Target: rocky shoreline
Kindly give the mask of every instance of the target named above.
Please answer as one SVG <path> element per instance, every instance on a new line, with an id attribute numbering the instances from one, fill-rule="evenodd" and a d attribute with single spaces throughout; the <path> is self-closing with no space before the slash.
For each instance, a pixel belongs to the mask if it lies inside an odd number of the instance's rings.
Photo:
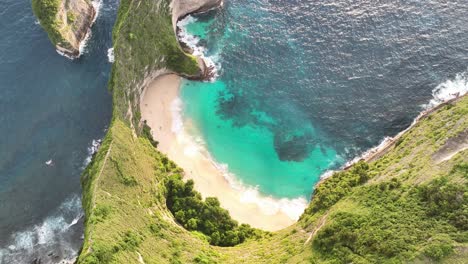
<path id="1" fill-rule="evenodd" d="M 57 44 L 56 47 L 58 53 L 72 59 L 79 58 L 82 52 L 82 47 L 84 43 L 88 38 L 91 32 L 91 28 L 97 17 L 97 12 L 95 6 L 91 3 L 85 0 L 74 0 L 62 4 L 61 12 L 59 12 L 59 17 L 65 23 L 66 27 L 71 27 L 71 30 L 65 30 L 63 35 L 66 42 Z M 69 21 L 70 14 L 75 14 L 74 21 Z"/>
<path id="2" fill-rule="evenodd" d="M 366 151 L 361 155 L 347 162 L 341 170 L 346 170 L 350 169 L 353 165 L 360 161 L 371 162 L 375 161 L 383 156 L 390 151 L 405 134 L 417 124 L 421 121 L 426 118 L 432 113 L 438 110 L 447 105 L 456 103 L 468 94 L 464 94 L 462 95 L 458 95 L 454 98 L 445 101 L 429 109 L 422 111 L 414 120 L 410 126 L 393 137 L 387 137 L 377 146 L 370 149 Z M 330 177 L 332 177 L 335 171 L 329 171 L 322 175 L 320 181 L 315 185 L 317 186 Z"/>
<path id="3" fill-rule="evenodd" d="M 223 0 L 173 0 L 171 4 L 172 12 L 172 22 L 175 34 L 180 46 L 185 53 L 193 54 L 193 50 L 185 43 L 180 40 L 178 36 L 180 31 L 180 29 L 177 25 L 178 22 L 183 19 L 187 16 L 193 14 L 198 14 L 208 12 L 214 9 L 220 8 L 223 4 Z M 201 72 L 199 76 L 181 76 L 187 79 L 194 80 L 208 80 L 214 78 L 214 70 L 215 70 L 213 66 L 208 66 L 206 62 L 203 58 L 197 57 L 198 64 L 200 68 Z"/>
<path id="4" fill-rule="evenodd" d="M 50 40 L 55 47 L 58 53 L 70 59 L 75 59 L 79 57 L 85 44 L 91 33 L 91 28 L 95 21 L 97 16 L 100 0 L 91 1 L 89 0 L 59 0 L 51 2 L 44 0 L 32 0 L 32 6 L 33 12 L 39 21 L 39 23 L 46 32 Z"/>

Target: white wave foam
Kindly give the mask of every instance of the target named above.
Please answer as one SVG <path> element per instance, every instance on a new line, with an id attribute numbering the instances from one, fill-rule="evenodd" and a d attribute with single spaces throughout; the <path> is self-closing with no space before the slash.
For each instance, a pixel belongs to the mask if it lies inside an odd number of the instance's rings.
<path id="1" fill-rule="evenodd" d="M 87 148 L 88 154 L 84 161 L 83 167 L 86 167 L 91 161 L 94 154 L 97 153 L 102 142 L 102 140 L 100 139 L 93 139 L 91 143 Z"/>
<path id="2" fill-rule="evenodd" d="M 454 79 L 448 80 L 438 85 L 432 90 L 433 99 L 430 100 L 429 103 L 422 105 L 423 111 L 415 118 L 410 126 L 393 137 L 386 137 L 376 146 L 366 151 L 360 155 L 353 159 L 347 162 L 342 168 L 346 168 L 354 164 L 363 159 L 367 159 L 371 157 L 376 153 L 381 151 L 391 144 L 405 133 L 410 129 L 424 116 L 428 113 L 435 107 L 441 104 L 449 101 L 456 98 L 466 95 L 468 92 L 468 71 L 457 74 Z"/>
<path id="3" fill-rule="evenodd" d="M 186 156 L 193 157 L 200 154 L 207 158 L 216 169 L 222 174 L 224 178 L 232 188 L 240 193 L 240 202 L 254 204 L 258 206 L 263 214 L 273 216 L 279 212 L 283 213 L 293 220 L 298 220 L 300 216 L 304 211 L 307 206 L 308 202 L 305 197 L 299 197 L 291 199 L 285 198 L 278 198 L 271 196 L 264 195 L 258 190 L 258 186 L 248 186 L 238 179 L 237 176 L 230 172 L 227 164 L 217 162 L 215 158 L 210 154 L 203 139 L 199 136 L 189 134 L 185 131 L 182 114 L 183 108 L 183 104 L 181 98 L 177 98 L 171 103 L 172 125 L 171 130 L 177 135 L 177 139 L 184 147 L 184 153 Z"/>
<path id="4" fill-rule="evenodd" d="M 77 58 L 70 56 L 65 53 L 61 51 L 56 47 L 56 52 L 60 55 L 67 58 L 68 59 L 73 60 Z"/>
<path id="5" fill-rule="evenodd" d="M 182 101 L 180 98 L 176 98 L 171 104 L 170 109 L 171 110 L 172 122 L 171 131 L 175 133 L 176 134 L 183 132 L 183 128 L 184 128 L 183 124 L 182 115 Z"/>
<path id="6" fill-rule="evenodd" d="M 456 75 L 454 79 L 446 81 L 440 84 L 432 91 L 433 99 L 427 104 L 422 107 L 429 109 L 434 107 L 440 104 L 460 96 L 462 96 L 468 93 L 468 72 L 464 72 Z"/>
<path id="7" fill-rule="evenodd" d="M 90 27 L 89 29 L 82 41 L 80 42 L 78 50 L 79 50 L 79 54 L 78 57 L 87 52 L 87 46 L 88 42 L 92 35 L 92 31 Z M 95 24 L 94 23 L 98 17 L 102 6 L 102 0 L 93 0 L 95 1 L 91 1 L 91 3 L 95 9 L 96 13 L 91 25 Z M 77 59 L 74 57 L 70 56 L 56 48 L 56 52 L 62 56 L 63 56 L 71 60 Z"/>
<path id="8" fill-rule="evenodd" d="M 92 35 L 92 31 L 90 27 L 84 39 L 80 42 L 79 51 L 80 57 L 83 53 L 84 55 L 87 51 L 87 46 L 88 42 Z M 95 1 L 91 1 L 91 3 L 93 6 L 96 12 L 96 13 L 91 25 L 93 25 L 97 19 L 100 13 L 102 5 L 102 0 L 93 0 Z"/>
<path id="9" fill-rule="evenodd" d="M 77 224 L 82 217 L 84 217 L 84 215 L 85 214 L 81 213 L 77 215 L 67 227 L 67 229 Z"/>
<path id="10" fill-rule="evenodd" d="M 383 150 L 385 148 L 392 142 L 393 142 L 394 138 L 390 137 L 385 137 L 378 145 L 369 149 L 360 155 L 349 161 L 344 164 L 343 168 L 346 168 L 356 163 L 361 160 L 366 159 L 370 157 L 376 153 Z M 322 175 L 321 178 L 326 176 Z M 328 177 L 330 176 L 332 175 L 328 175 Z"/>
<path id="11" fill-rule="evenodd" d="M 114 50 L 114 48 L 109 48 L 107 52 L 108 60 L 110 63 L 114 63 L 115 59 Z"/>
<path id="12" fill-rule="evenodd" d="M 0 263 L 29 263 L 35 259 L 39 260 L 40 263 L 69 263 L 75 259 L 80 246 L 75 237 L 77 232 L 81 233 L 81 229 L 70 230 L 83 216 L 81 208 L 81 199 L 76 195 L 74 195 L 62 203 L 59 207 L 53 214 L 47 217 L 40 223 L 26 229 L 13 234 L 10 238 L 9 244 L 4 248 L 0 248 Z"/>
<path id="13" fill-rule="evenodd" d="M 336 171 L 334 170 L 328 170 L 326 171 L 320 176 L 320 180 L 324 180 L 332 176 Z"/>
<path id="14" fill-rule="evenodd" d="M 263 214 L 268 215 L 274 215 L 281 212 L 288 216 L 290 219 L 297 220 L 304 211 L 307 206 L 308 202 L 305 197 L 299 197 L 290 199 L 286 198 L 278 198 L 271 196 L 264 195 L 259 191 L 258 186 L 253 187 L 245 185 L 236 175 L 230 172 L 227 164 L 223 163 L 218 163 L 200 143 L 194 143 L 202 150 L 214 166 L 221 172 L 223 176 L 232 188 L 240 192 L 241 195 L 240 200 L 241 203 L 252 203 L 258 206 Z"/>
<path id="15" fill-rule="evenodd" d="M 218 72 L 221 67 L 222 66 L 218 63 L 219 59 L 219 55 L 207 56 L 206 48 L 200 45 L 200 39 L 196 36 L 190 35 L 186 28 L 190 23 L 194 23 L 198 20 L 194 17 L 189 15 L 182 19 L 177 22 L 177 27 L 179 30 L 177 35 L 180 42 L 184 43 L 186 45 L 193 51 L 192 54 L 203 59 L 205 62 L 207 67 L 213 70 L 213 76 L 209 81 L 214 81 L 218 76 Z"/>

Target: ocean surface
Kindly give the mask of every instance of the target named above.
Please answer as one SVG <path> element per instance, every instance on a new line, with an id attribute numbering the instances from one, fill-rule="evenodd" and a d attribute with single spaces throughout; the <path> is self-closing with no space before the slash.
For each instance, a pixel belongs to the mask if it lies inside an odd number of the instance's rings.
<path id="1" fill-rule="evenodd" d="M 30 0 L 1 0 L 0 5 L 0 206 L 0 263 L 29 263 L 39 257 L 43 263 L 57 262 L 64 258 L 73 257 L 81 246 L 83 227 L 82 219 L 80 175 L 99 139 L 103 137 L 111 116 L 111 97 L 106 87 L 111 65 L 108 61 L 107 51 L 111 46 L 111 31 L 116 14 L 117 2 L 113 0 L 103 0 L 97 20 L 82 58 L 72 61 L 59 55 L 51 44 L 32 13 Z"/>
<path id="2" fill-rule="evenodd" d="M 195 139 L 208 150 L 232 182 L 271 197 L 309 199 L 315 183 L 325 171 L 338 168 L 370 147 L 406 128 L 424 107 L 467 90 L 468 42 L 468 1 L 365 1 L 227 0 L 221 10 L 186 19 L 181 22 L 183 39 L 214 64 L 218 76 L 210 82 L 184 81 L 181 95 L 184 121 L 194 124 L 193 134 Z M 0 166 L 0 263 L 28 263 L 39 257 L 43 263 L 52 263 L 75 256 L 81 245 L 83 228 L 79 177 L 109 123 L 111 115 L 111 98 L 106 87 L 111 65 L 108 61 L 107 51 L 111 46 L 111 31 L 117 8 L 117 0 L 102 0 L 100 13 L 82 59 L 71 61 L 57 54 L 32 14 L 29 0 L 2 0 L 0 4 Z"/>
<path id="3" fill-rule="evenodd" d="M 216 68 L 218 77 L 209 82 L 184 81 L 181 95 L 185 122 L 193 123 L 196 128 L 191 132 L 196 140 L 211 153 L 212 159 L 224 170 L 229 181 L 249 189 L 255 188 L 261 195 L 279 198 L 310 198 L 314 185 L 326 171 L 336 169 L 389 136 L 393 136 L 410 125 L 414 118 L 429 104 L 435 104 L 459 92 L 467 92 L 468 40 L 468 1 L 373 1 L 226 0 L 223 9 L 197 16 L 190 16 L 179 22 L 181 39 L 194 49 L 195 53 L 204 55 Z"/>

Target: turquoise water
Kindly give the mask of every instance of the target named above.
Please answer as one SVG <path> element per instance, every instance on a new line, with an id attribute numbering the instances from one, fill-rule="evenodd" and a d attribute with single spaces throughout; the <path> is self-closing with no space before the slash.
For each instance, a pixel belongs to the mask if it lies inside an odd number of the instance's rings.
<path id="1" fill-rule="evenodd" d="M 232 98 L 222 77 L 213 82 L 197 82 L 185 80 L 182 84 L 181 98 L 184 103 L 184 117 L 193 121 L 208 150 L 217 163 L 227 165 L 230 173 L 244 184 L 248 186 L 256 186 L 261 193 L 279 198 L 286 198 L 309 197 L 314 185 L 325 171 L 343 162 L 334 149 L 326 146 L 317 146 L 307 150 L 306 158 L 299 162 L 292 160 L 281 160 L 278 156 L 275 146 L 275 136 L 267 127 L 277 123 L 275 119 L 267 113 L 255 109 L 248 114 L 255 117 L 256 122 L 247 124 L 241 126 L 234 124 L 232 119 L 224 119 L 219 115 L 220 99 L 227 100 Z M 206 39 L 215 19 L 206 20 L 194 20 L 186 25 L 187 32 L 191 35 L 196 36 L 202 40 Z M 312 123 L 308 122 L 288 131 L 288 139 L 292 143 L 296 138 L 300 139 L 306 136 L 318 137 Z M 293 142 L 288 148 L 292 151 L 299 149 Z M 209 51 L 205 50 L 205 54 L 210 55 Z M 216 51 L 212 50 L 211 54 L 215 55 Z M 249 85 L 254 87 L 255 83 Z"/>
<path id="2" fill-rule="evenodd" d="M 395 1 L 384 5 L 373 2 L 323 1 L 286 1 L 233 0 L 225 2 L 223 9 L 187 19 L 180 24 L 189 34 L 198 38 L 198 42 L 181 34 L 181 39 L 215 63 L 218 75 L 215 81 L 201 83 L 190 81 L 183 81 L 181 95 L 184 106 L 183 115 L 193 123 L 215 161 L 228 166 L 229 172 L 244 184 L 257 187 L 261 193 L 279 198 L 310 197 L 314 185 L 326 170 L 335 169 L 378 143 L 386 136 L 392 136 L 407 127 L 433 96 L 433 89 L 444 87 L 456 90 L 464 87 L 456 87 L 449 82 L 467 71 L 468 29 L 464 26 L 468 21 L 463 11 L 467 1 L 455 1 L 449 5 L 443 5 L 436 1 Z"/>
<path id="3" fill-rule="evenodd" d="M 212 83 L 184 81 L 181 96 L 184 103 L 184 116 L 194 121 L 203 138 L 207 148 L 218 163 L 227 164 L 230 173 L 232 173 L 245 184 L 252 186 L 257 186 L 262 193 L 280 197 L 292 198 L 310 195 L 314 183 L 318 180 L 320 175 L 338 159 L 336 151 L 331 148 L 322 149 L 318 147 L 311 150 L 307 159 L 300 162 L 279 160 L 274 147 L 274 135 L 266 127 L 251 125 L 239 127 L 234 126 L 231 120 L 224 120 L 217 115 L 218 97 L 227 91 L 225 85 L 220 79 Z M 256 112 L 255 114 L 262 122 L 273 123 L 276 121 L 263 112 Z M 307 133 L 314 134 L 314 128 L 310 125 L 303 128 L 308 131 L 294 131 L 299 136 Z"/>
<path id="4" fill-rule="evenodd" d="M 198 16 L 197 21 L 188 25 L 188 30 L 201 39 L 198 44 L 216 64 L 218 75 L 216 81 L 203 83 L 184 81 L 181 95 L 185 105 L 184 116 L 193 121 L 215 160 L 228 165 L 230 171 L 246 185 L 257 186 L 262 193 L 279 197 L 309 197 L 314 184 L 323 170 L 336 168 L 378 142 L 384 137 L 393 135 L 405 128 L 432 98 L 434 89 L 441 88 L 452 94 L 466 88 L 468 39 L 467 0 L 454 0 L 447 4 L 437 0 L 404 0 L 388 1 L 228 0 L 220 11 Z M 2 0 L 0 4 L 0 148 L 0 263 L 30 263 L 38 258 L 43 263 L 55 263 L 64 258 L 73 258 L 81 247 L 83 220 L 80 197 L 80 175 L 89 158 L 92 141 L 103 137 L 111 116 L 111 98 L 106 88 L 111 65 L 105 56 L 111 45 L 111 31 L 119 1 L 105 0 L 84 56 L 78 60 L 70 61 L 58 55 L 32 14 L 30 0 Z M 53 166 L 46 165 L 47 160 L 53 160 Z"/>

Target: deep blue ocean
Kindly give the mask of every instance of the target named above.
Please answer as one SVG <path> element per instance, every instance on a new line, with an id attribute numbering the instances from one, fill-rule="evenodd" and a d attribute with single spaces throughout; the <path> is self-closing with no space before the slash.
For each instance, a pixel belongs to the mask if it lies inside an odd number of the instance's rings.
<path id="1" fill-rule="evenodd" d="M 184 81 L 181 95 L 184 105 L 184 117 L 195 122 L 209 151 L 217 162 L 226 164 L 235 177 L 248 186 L 257 186 L 261 193 L 278 197 L 310 197 L 313 185 L 324 171 L 340 167 L 348 160 L 377 144 L 386 136 L 391 136 L 407 127 L 434 95 L 441 97 L 458 90 L 467 89 L 468 45 L 468 0 L 457 0 L 445 2 L 430 0 L 383 1 L 237 0 L 226 0 L 223 9 L 199 16 L 187 25 L 187 31 L 199 37 L 198 45 L 216 65 L 218 77 L 212 82 L 198 82 Z M 104 0 L 85 53 L 79 60 L 71 61 L 57 54 L 32 14 L 29 0 L 1 0 L 0 5 L 0 135 L 0 263 L 19 263 L 30 262 L 39 256 L 45 264 L 75 255 L 82 243 L 82 216 L 79 179 L 94 140 L 102 138 L 111 116 L 111 98 L 107 90 L 107 81 L 111 65 L 107 58 L 107 51 L 111 46 L 111 31 L 117 9 L 117 0 Z"/>
<path id="2" fill-rule="evenodd" d="M 59 260 L 64 257 L 76 254 L 81 245 L 82 223 L 80 175 L 85 165 L 93 141 L 103 137 L 111 116 L 111 97 L 106 87 L 111 65 L 107 58 L 107 51 L 111 46 L 111 31 L 115 17 L 117 5 L 116 0 L 104 0 L 85 53 L 80 59 L 72 61 L 59 55 L 53 47 L 32 13 L 30 0 L 1 0 L 0 5 L 0 205 L 0 263 L 29 263 L 37 257 L 42 256 L 42 263 Z M 45 163 L 51 160 L 50 167 Z"/>

